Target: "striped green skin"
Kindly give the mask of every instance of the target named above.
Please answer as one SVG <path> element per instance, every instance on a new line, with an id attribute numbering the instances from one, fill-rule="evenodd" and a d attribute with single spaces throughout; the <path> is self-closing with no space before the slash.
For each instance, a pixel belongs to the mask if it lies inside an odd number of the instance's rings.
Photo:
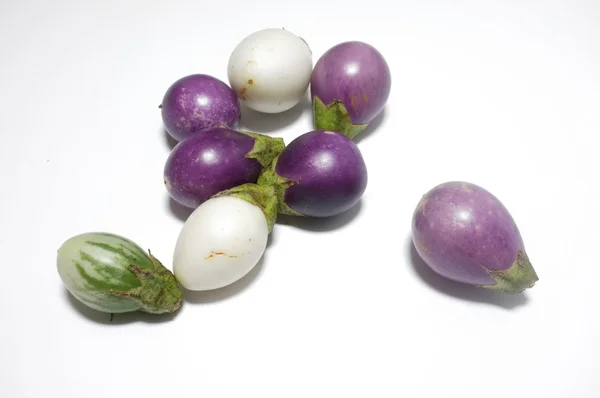
<path id="1" fill-rule="evenodd" d="M 173 312 L 179 308 L 182 294 L 173 275 L 153 257 L 143 251 L 141 247 L 130 240 L 115 234 L 100 232 L 91 232 L 74 236 L 62 244 L 58 251 L 57 262 L 58 273 L 68 291 L 80 301 L 89 307 L 102 312 L 121 313 L 139 310 L 152 313 Z"/>

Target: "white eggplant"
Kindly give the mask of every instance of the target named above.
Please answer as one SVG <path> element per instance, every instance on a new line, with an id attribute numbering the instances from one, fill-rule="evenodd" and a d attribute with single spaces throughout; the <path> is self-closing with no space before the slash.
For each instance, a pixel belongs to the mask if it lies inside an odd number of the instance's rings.
<path id="1" fill-rule="evenodd" d="M 297 105 L 307 91 L 310 81 L 313 65 L 311 50 L 303 39 L 284 29 L 272 28 L 258 31 L 251 34 L 242 40 L 231 53 L 228 63 L 228 77 L 230 85 L 244 105 L 257 111 L 267 113 L 279 113 L 288 110 Z"/>
<path id="2" fill-rule="evenodd" d="M 186 221 L 177 240 L 173 260 L 173 270 L 176 278 L 183 287 L 189 290 L 199 291 L 218 289 L 236 282 L 253 269 L 262 257 L 266 248 L 268 236 L 273 227 L 277 213 L 277 204 L 275 195 L 272 187 L 264 187 L 253 184 L 244 184 L 238 187 L 217 194 L 196 208 Z"/>

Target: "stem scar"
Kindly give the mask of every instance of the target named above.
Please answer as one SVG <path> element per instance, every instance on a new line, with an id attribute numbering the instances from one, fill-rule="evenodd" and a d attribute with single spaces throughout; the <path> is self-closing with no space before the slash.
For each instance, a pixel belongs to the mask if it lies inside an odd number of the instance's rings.
<path id="1" fill-rule="evenodd" d="M 356 111 L 357 113 L 357 107 L 356 100 L 357 100 L 355 95 L 351 96 L 351 105 L 355 113 Z"/>
<path id="2" fill-rule="evenodd" d="M 428 254 L 432 254 L 424 245 L 419 243 L 418 245 L 420 249 L 421 249 Z"/>

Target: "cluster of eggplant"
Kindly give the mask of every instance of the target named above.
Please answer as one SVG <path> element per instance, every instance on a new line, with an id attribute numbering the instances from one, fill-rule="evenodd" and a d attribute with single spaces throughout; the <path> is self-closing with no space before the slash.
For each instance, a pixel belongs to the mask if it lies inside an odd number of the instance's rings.
<path id="1" fill-rule="evenodd" d="M 280 214 L 302 217 L 331 217 L 344 212 L 356 205 L 366 190 L 368 179 L 367 167 L 360 151 L 353 139 L 381 112 L 390 94 L 392 76 L 383 55 L 371 45 L 361 42 L 342 42 L 323 54 L 313 68 L 312 52 L 304 39 L 284 29 L 265 29 L 249 35 L 236 46 L 228 61 L 228 84 L 213 76 L 198 74 L 183 77 L 169 87 L 160 106 L 166 131 L 178 142 L 168 157 L 164 170 L 164 184 L 173 200 L 194 210 L 185 223 L 177 240 L 173 260 L 173 272 L 183 287 L 190 290 L 212 290 L 231 284 L 243 277 L 257 264 L 266 248 L 268 237 Z M 282 139 L 239 129 L 242 105 L 262 114 L 282 113 L 298 105 L 310 86 L 312 100 L 314 129 L 299 135 L 286 145 Z"/>
<path id="2" fill-rule="evenodd" d="M 244 38 L 230 54 L 227 71 L 228 83 L 208 74 L 193 74 L 181 78 L 168 87 L 160 106 L 164 128 L 177 143 L 166 159 L 163 178 L 167 192 L 174 201 L 193 210 L 181 229 L 175 247 L 171 273 L 155 258 L 128 239 L 112 234 L 85 234 L 69 239 L 59 250 L 59 273 L 71 292 L 90 307 L 108 312 L 144 311 L 153 313 L 174 312 L 180 307 L 182 292 L 178 286 L 195 291 L 218 289 L 238 281 L 254 268 L 266 250 L 268 238 L 280 215 L 320 218 L 336 216 L 354 207 L 366 191 L 368 180 L 367 165 L 354 139 L 381 113 L 389 98 L 392 83 L 390 69 L 382 54 L 372 45 L 358 41 L 341 42 L 324 52 L 313 67 L 312 52 L 304 39 L 284 29 L 263 29 Z M 462 180 L 438 184 L 422 197 L 413 213 L 412 238 L 417 251 L 427 265 L 442 276 L 456 281 L 511 293 L 519 293 L 535 284 L 538 278 L 526 253 L 521 235 L 509 212 L 497 198 L 480 186 Z M 282 113 L 298 105 L 310 88 L 314 130 L 300 134 L 286 145 L 283 139 L 240 129 L 242 105 L 262 114 Z"/>

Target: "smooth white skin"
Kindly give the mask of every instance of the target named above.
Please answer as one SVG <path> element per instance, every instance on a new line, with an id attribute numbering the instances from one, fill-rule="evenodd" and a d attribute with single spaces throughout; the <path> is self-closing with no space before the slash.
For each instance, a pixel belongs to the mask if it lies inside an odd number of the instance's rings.
<path id="1" fill-rule="evenodd" d="M 217 289 L 233 283 L 245 276 L 259 261 L 265 251 L 269 232 L 265 216 L 260 208 L 236 197 L 221 197 L 209 199 L 194 210 L 185 223 L 176 242 L 173 261 L 173 272 L 179 283 L 188 290 L 200 291 Z"/>
<path id="2" fill-rule="evenodd" d="M 265 29 L 251 34 L 241 41 L 236 47 L 229 58 L 228 67 L 228 77 L 230 85 L 237 94 L 241 102 L 250 108 L 263 113 L 279 113 L 290 109 L 298 104 L 307 91 L 310 81 L 313 65 L 311 50 L 303 39 L 284 29 Z"/>

